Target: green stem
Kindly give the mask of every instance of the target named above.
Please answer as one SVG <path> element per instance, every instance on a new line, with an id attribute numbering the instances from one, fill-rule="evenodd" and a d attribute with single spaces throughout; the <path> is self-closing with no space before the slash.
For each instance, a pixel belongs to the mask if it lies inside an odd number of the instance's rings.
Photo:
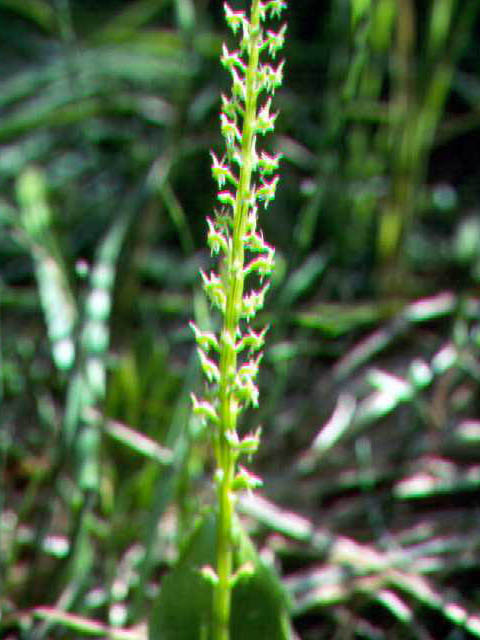
<path id="1" fill-rule="evenodd" d="M 244 243 L 251 199 L 251 184 L 255 151 L 255 131 L 257 112 L 257 72 L 259 60 L 260 19 L 259 0 L 253 0 L 250 19 L 251 35 L 248 53 L 248 65 L 246 73 L 245 117 L 243 123 L 241 151 L 241 165 L 233 215 L 233 232 L 232 247 L 226 267 L 227 296 L 225 313 L 220 342 L 219 427 L 217 447 L 217 490 L 218 504 L 217 549 L 216 567 L 218 579 L 214 595 L 214 640 L 230 640 L 230 620 L 233 562 L 233 532 L 234 498 L 232 487 L 235 475 L 236 458 L 226 435 L 236 431 L 238 406 L 233 390 L 233 382 L 237 368 L 237 356 L 235 345 L 240 323 L 244 283 Z"/>

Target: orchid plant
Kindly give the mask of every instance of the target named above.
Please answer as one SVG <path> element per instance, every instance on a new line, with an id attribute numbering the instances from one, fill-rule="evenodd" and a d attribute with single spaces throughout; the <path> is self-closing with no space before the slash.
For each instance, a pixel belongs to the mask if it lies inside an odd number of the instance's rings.
<path id="1" fill-rule="evenodd" d="M 233 572 L 233 540 L 232 531 L 236 492 L 258 488 L 262 481 L 239 464 L 240 457 L 256 453 L 260 440 L 260 430 L 241 437 L 238 432 L 239 415 L 249 406 L 257 407 L 259 394 L 256 382 L 266 330 L 254 331 L 249 323 L 263 306 L 274 264 L 274 249 L 264 239 L 258 227 L 259 210 L 266 209 L 274 198 L 279 177 L 275 174 L 279 164 L 280 155 L 271 155 L 257 148 L 258 138 L 274 130 L 276 115 L 272 110 L 272 96 L 282 82 L 284 61 L 276 62 L 277 55 L 284 43 L 286 24 L 275 31 L 267 29 L 264 24 L 269 19 L 279 18 L 286 5 L 282 0 L 252 0 L 249 17 L 244 11 L 234 11 L 225 3 L 225 18 L 233 34 L 239 36 L 239 48 L 231 52 L 224 44 L 221 61 L 232 77 L 231 96 L 223 95 L 220 122 L 226 149 L 221 159 L 212 151 L 212 174 L 218 186 L 218 207 L 213 218 L 208 218 L 208 244 L 213 255 L 219 257 L 221 269 L 207 273 L 202 272 L 203 288 L 210 302 L 222 315 L 222 326 L 218 335 L 200 329 L 192 323 L 201 365 L 209 386 L 205 399 L 192 395 L 193 410 L 211 425 L 216 464 L 215 481 L 217 496 L 217 537 L 216 568 L 206 567 L 202 571 L 214 584 L 214 636 L 216 640 L 228 640 L 232 587 L 239 574 Z M 248 567 L 242 567 L 240 573 L 248 571 Z"/>

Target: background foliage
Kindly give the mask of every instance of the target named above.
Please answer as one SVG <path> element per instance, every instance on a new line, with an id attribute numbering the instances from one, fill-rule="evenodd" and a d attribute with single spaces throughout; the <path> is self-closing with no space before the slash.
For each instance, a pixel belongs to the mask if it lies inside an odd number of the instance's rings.
<path id="1" fill-rule="evenodd" d="M 293 622 L 300 638 L 480 638 L 478 493 L 480 482 L 479 362 L 480 196 L 480 95 L 477 3 L 448 0 L 333 0 L 323 3 L 305 1 L 289 7 L 285 84 L 276 101 L 280 111 L 273 150 L 284 153 L 281 187 L 264 223 L 266 238 L 277 248 L 278 264 L 266 309 L 258 324 L 270 323 L 261 388 L 262 449 L 255 462 L 266 484 L 262 496 L 244 498 L 240 509 L 264 556 L 276 565 L 292 600 Z M 199 288 L 198 268 L 207 265 L 205 216 L 210 213 L 214 194 L 208 150 L 221 148 L 218 122 L 219 96 L 228 81 L 218 62 L 225 31 L 221 4 L 198 0 L 0 0 L 0 356 L 1 360 L 0 635 L 7 638 L 97 637 L 140 638 L 163 576 L 191 532 L 196 510 L 211 499 L 207 435 L 190 414 L 189 392 L 201 385 L 188 322 L 193 316 L 203 327 L 215 322 Z"/>

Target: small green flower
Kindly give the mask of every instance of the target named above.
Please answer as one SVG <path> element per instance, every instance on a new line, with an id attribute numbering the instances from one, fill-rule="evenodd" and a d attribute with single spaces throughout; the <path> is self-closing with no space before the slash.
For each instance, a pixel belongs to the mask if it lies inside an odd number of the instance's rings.
<path id="1" fill-rule="evenodd" d="M 281 160 L 281 153 L 273 156 L 266 153 L 262 151 L 259 161 L 259 168 L 263 175 L 270 175 L 278 169 L 280 158 Z"/>
<path id="2" fill-rule="evenodd" d="M 225 16 L 227 24 L 229 25 L 235 35 L 240 26 L 245 23 L 246 20 L 245 13 L 241 11 L 232 11 L 228 4 L 224 3 Z"/>
<path id="3" fill-rule="evenodd" d="M 276 17 L 280 17 L 282 11 L 287 8 L 287 3 L 282 0 L 272 0 L 267 4 L 267 8 L 270 9 L 270 17 L 272 18 Z"/>
<path id="4" fill-rule="evenodd" d="M 219 346 L 217 338 L 213 333 L 205 331 L 200 331 L 192 321 L 190 326 L 195 335 L 196 342 L 200 348 L 206 352 L 210 350 L 219 351 Z"/>
<path id="5" fill-rule="evenodd" d="M 245 65 L 241 59 L 238 50 L 230 53 L 226 45 L 223 43 L 221 62 L 230 72 L 236 65 L 243 74 L 246 70 Z"/>
<path id="6" fill-rule="evenodd" d="M 268 46 L 268 50 L 273 59 L 275 58 L 277 52 L 283 47 L 285 38 L 286 29 L 286 25 L 283 25 L 279 32 L 276 33 L 271 31 L 267 31 L 267 37 L 265 42 Z"/>
<path id="7" fill-rule="evenodd" d="M 207 420 L 214 424 L 218 424 L 219 422 L 218 414 L 212 404 L 206 401 L 198 400 L 195 395 L 196 394 L 191 394 L 191 398 L 193 407 L 194 414 L 199 416 L 205 420 Z"/>
<path id="8" fill-rule="evenodd" d="M 256 124 L 256 131 L 263 135 L 272 130 L 273 132 L 275 120 L 278 114 L 270 114 L 271 99 L 270 97 L 260 110 L 257 117 Z"/>
<path id="9" fill-rule="evenodd" d="M 208 235 L 208 244 L 210 248 L 213 255 L 218 254 L 221 252 L 225 254 L 229 251 L 228 241 L 222 231 L 217 229 L 211 219 L 207 217 L 207 223 L 209 228 Z"/>
<path id="10" fill-rule="evenodd" d="M 265 207 L 274 199 L 279 178 L 280 177 L 276 176 L 269 182 L 266 180 L 262 180 L 262 185 L 257 190 L 256 194 L 258 199 L 263 201 Z"/>

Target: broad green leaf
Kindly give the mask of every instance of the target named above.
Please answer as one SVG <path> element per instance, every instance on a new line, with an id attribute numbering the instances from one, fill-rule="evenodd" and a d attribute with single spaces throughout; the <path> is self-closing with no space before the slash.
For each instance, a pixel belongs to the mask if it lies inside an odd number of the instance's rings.
<path id="1" fill-rule="evenodd" d="M 175 568 L 162 581 L 160 595 L 153 612 L 150 624 L 149 640 L 212 640 L 212 585 L 201 573 L 202 568 L 215 565 L 216 518 L 212 511 L 201 519 L 185 547 Z M 241 577 L 235 584 L 232 597 L 231 640 L 288 640 L 291 636 L 287 607 L 287 600 L 280 582 L 271 569 L 262 562 L 248 536 L 237 519 L 235 523 L 236 547 L 234 561 L 236 571 L 247 563 L 253 567 L 253 574 Z"/>

